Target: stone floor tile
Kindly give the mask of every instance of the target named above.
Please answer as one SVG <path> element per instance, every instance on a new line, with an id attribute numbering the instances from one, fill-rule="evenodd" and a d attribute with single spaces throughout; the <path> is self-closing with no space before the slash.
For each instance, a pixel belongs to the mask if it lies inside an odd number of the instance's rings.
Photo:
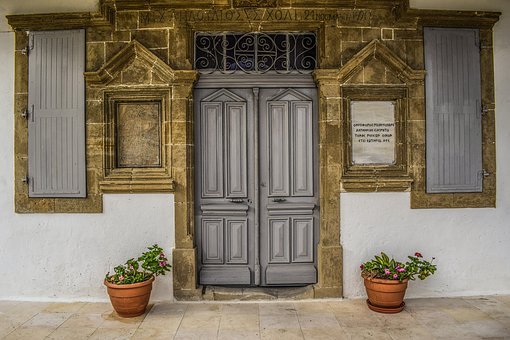
<path id="1" fill-rule="evenodd" d="M 112 303 L 106 302 L 104 303 L 86 303 L 79 311 L 80 314 L 100 314 L 109 313 L 113 312 L 113 308 L 111 304 Z"/>
<path id="2" fill-rule="evenodd" d="M 237 315 L 241 314 L 246 315 L 253 315 L 258 316 L 259 312 L 259 304 L 257 303 L 231 303 L 227 304 L 223 304 L 221 310 L 222 315 L 227 315 L 232 314 Z"/>
<path id="3" fill-rule="evenodd" d="M 385 328 L 385 331 L 390 335 L 393 340 L 429 340 L 433 339 L 433 335 L 423 327 L 412 323 L 410 324 L 405 324 L 398 328 Z"/>
<path id="4" fill-rule="evenodd" d="M 281 340 L 286 339 L 284 340 L 304 339 L 303 332 L 298 328 L 279 328 L 275 329 L 261 329 L 261 339 L 274 340 Z"/>
<path id="5" fill-rule="evenodd" d="M 340 331 L 341 329 L 340 325 L 339 325 L 338 321 L 333 314 L 316 314 L 298 313 L 299 326 L 303 329 L 315 329 L 326 328 Z"/>
<path id="6" fill-rule="evenodd" d="M 373 339 L 382 340 L 392 340 L 391 336 L 383 329 L 379 327 L 353 327 L 349 328 L 344 328 L 350 339 L 355 340 Z"/>
<path id="7" fill-rule="evenodd" d="M 49 335 L 46 339 L 51 340 L 79 340 L 83 339 L 84 340 L 89 338 L 94 332 L 97 328 L 89 327 L 81 327 L 65 328 L 59 327 Z"/>
<path id="8" fill-rule="evenodd" d="M 22 327 L 18 328 L 2 339 L 5 340 L 35 340 L 44 339 L 57 328 L 51 327 L 32 326 L 34 327 Z"/>
<path id="9" fill-rule="evenodd" d="M 262 303 L 260 304 L 259 305 L 259 313 L 261 316 L 264 315 L 295 315 L 296 311 L 296 310 L 293 303 Z"/>
<path id="10" fill-rule="evenodd" d="M 60 327 L 61 328 L 97 328 L 101 326 L 104 322 L 104 317 L 100 314 L 83 314 L 74 314 L 65 321 Z"/>
<path id="11" fill-rule="evenodd" d="M 143 321 L 140 325 L 140 328 L 163 329 L 167 329 L 175 333 L 180 325 L 182 321 L 182 316 L 164 315 L 160 315 L 152 316 L 148 315 Z"/>
<path id="12" fill-rule="evenodd" d="M 16 329 L 22 323 L 15 323 L 7 318 L 3 319 L 0 318 L 0 339 L 7 335 Z"/>
<path id="13" fill-rule="evenodd" d="M 48 327 L 57 328 L 67 320 L 73 313 L 58 313 L 42 312 L 37 314 L 32 318 L 23 324 L 23 327 Z"/>
<path id="14" fill-rule="evenodd" d="M 179 331 L 190 331 L 197 330 L 203 331 L 209 333 L 214 333 L 216 334 L 219 328 L 221 317 L 220 313 L 198 314 L 189 313 L 189 309 L 182 319 L 179 327 Z"/>
<path id="15" fill-rule="evenodd" d="M 506 328 L 495 320 L 480 320 L 476 321 L 471 321 L 462 323 L 459 327 L 460 331 L 459 331 L 462 336 L 470 337 L 489 338 L 510 338 L 510 334 L 507 328 Z"/>
<path id="16" fill-rule="evenodd" d="M 182 303 L 160 303 L 153 306 L 147 316 L 160 315 L 170 315 L 183 316 L 188 307 L 188 304 Z"/>
<path id="17" fill-rule="evenodd" d="M 101 328 L 106 328 L 113 329 L 111 328 L 124 329 L 134 329 L 138 328 L 144 319 L 145 315 L 129 318 L 125 318 L 118 316 L 115 312 L 108 314 L 103 314 L 102 317 L 104 320 L 100 327 Z"/>
<path id="18" fill-rule="evenodd" d="M 260 328 L 259 320 L 258 316 L 246 314 L 227 314 L 221 316 L 220 325 L 220 330 L 235 330 L 242 331 L 244 330 L 252 332 L 258 332 Z"/>
<path id="19" fill-rule="evenodd" d="M 405 310 L 401 312 L 396 314 L 384 314 L 380 313 L 376 314 L 382 322 L 382 327 L 387 328 L 399 328 L 403 327 L 407 325 L 412 325 L 417 323 L 416 319 L 412 315 L 412 314 Z"/>
<path id="20" fill-rule="evenodd" d="M 322 327 L 318 328 L 301 328 L 305 339 L 322 340 L 349 340 L 350 338 L 349 334 L 343 329 L 339 327 L 338 328 L 334 327 L 328 328 L 330 327 Z"/>
<path id="21" fill-rule="evenodd" d="M 158 327 L 159 328 L 140 327 L 134 332 L 133 339 L 139 340 L 145 339 L 162 340 L 173 339 L 177 329 L 172 328 Z"/>
<path id="22" fill-rule="evenodd" d="M 44 310 L 44 312 L 61 312 L 76 313 L 80 311 L 87 303 L 83 302 L 78 302 L 74 303 L 53 303 L 47 306 Z"/>
<path id="23" fill-rule="evenodd" d="M 130 339 L 134 334 L 137 328 L 97 328 L 94 332 L 89 338 L 91 340 L 125 340 Z"/>
<path id="24" fill-rule="evenodd" d="M 288 315 L 282 314 L 284 315 L 260 315 L 260 329 L 275 329 L 290 328 L 294 328 L 299 329 L 300 327 L 299 321 L 296 315 Z"/>
<path id="25" fill-rule="evenodd" d="M 224 329 L 220 329 L 218 335 L 218 339 L 225 340 L 240 340 L 238 339 L 247 340 L 256 340 L 260 339 L 260 334 L 258 330 L 254 331 L 244 330 L 236 330 Z"/>
<path id="26" fill-rule="evenodd" d="M 449 315 L 455 320 L 460 323 L 463 323 L 473 321 L 489 320 L 491 319 L 488 314 L 485 313 L 478 309 L 472 307 L 441 308 L 441 311 L 443 311 Z"/>
<path id="27" fill-rule="evenodd" d="M 196 329 L 186 329 L 188 330 L 180 329 L 178 331 L 174 336 L 174 340 L 189 340 L 213 340 L 218 338 L 218 331 L 204 330 L 198 328 Z"/>

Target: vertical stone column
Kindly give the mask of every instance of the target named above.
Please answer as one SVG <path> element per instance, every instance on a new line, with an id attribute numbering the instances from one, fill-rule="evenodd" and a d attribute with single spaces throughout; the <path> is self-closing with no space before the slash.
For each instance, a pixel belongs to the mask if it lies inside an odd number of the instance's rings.
<path id="1" fill-rule="evenodd" d="M 195 71 L 179 71 L 175 73 L 177 79 L 172 88 L 172 95 L 171 110 L 172 114 L 171 133 L 173 177 L 176 183 L 174 200 L 175 212 L 175 238 L 176 246 L 173 252 L 173 286 L 175 299 L 196 300 L 201 299 L 201 290 L 197 288 L 197 251 L 195 243 L 194 220 L 194 192 L 193 121 L 192 96 L 193 85 L 198 76 Z"/>
<path id="2" fill-rule="evenodd" d="M 342 143 L 341 129 L 342 125 L 341 114 L 341 105 L 340 84 L 338 80 L 338 70 L 317 70 L 314 75 L 318 86 L 319 98 L 319 130 L 320 164 L 320 236 L 318 248 L 318 282 L 314 289 L 317 298 L 342 296 L 342 251 L 340 243 L 340 198 L 342 162 Z"/>

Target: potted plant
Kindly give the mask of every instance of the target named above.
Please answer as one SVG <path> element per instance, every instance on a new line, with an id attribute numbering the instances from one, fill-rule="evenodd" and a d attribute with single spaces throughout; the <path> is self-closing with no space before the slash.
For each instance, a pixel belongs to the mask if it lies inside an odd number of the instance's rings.
<path id="1" fill-rule="evenodd" d="M 114 267 L 115 274 L 111 275 L 107 273 L 104 281 L 113 307 L 119 316 L 124 317 L 133 317 L 141 315 L 144 313 L 148 304 L 152 288 L 152 284 L 156 276 L 163 275 L 170 270 L 171 266 L 162 249 L 156 244 L 152 246 L 137 259 L 131 258 L 125 264 Z"/>
<path id="2" fill-rule="evenodd" d="M 434 257 L 429 261 L 424 260 L 422 254 L 417 252 L 412 256 L 408 256 L 409 261 L 403 263 L 390 258 L 382 251 L 380 256 L 376 256 L 371 260 L 360 265 L 361 273 L 368 296 L 367 303 L 368 307 L 372 310 L 383 313 L 397 313 L 403 310 L 405 304 L 403 301 L 408 282 L 410 280 L 415 280 L 415 275 L 422 280 L 435 273 L 436 269 L 436 265 L 432 264 Z"/>

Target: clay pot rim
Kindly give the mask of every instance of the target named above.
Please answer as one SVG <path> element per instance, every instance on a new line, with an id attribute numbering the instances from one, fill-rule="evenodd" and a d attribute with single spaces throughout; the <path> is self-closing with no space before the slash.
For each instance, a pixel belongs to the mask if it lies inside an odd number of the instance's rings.
<path id="1" fill-rule="evenodd" d="M 119 289 L 130 289 L 144 286 L 150 284 L 155 280 L 155 276 L 151 276 L 149 279 L 141 282 L 129 284 L 117 284 L 109 282 L 105 279 L 104 281 L 104 285 L 110 288 Z"/>
<path id="2" fill-rule="evenodd" d="M 379 278 L 363 277 L 363 279 L 371 282 L 385 284 L 399 284 L 408 283 L 409 279 L 407 278 L 401 281 L 399 280 L 383 279 Z"/>

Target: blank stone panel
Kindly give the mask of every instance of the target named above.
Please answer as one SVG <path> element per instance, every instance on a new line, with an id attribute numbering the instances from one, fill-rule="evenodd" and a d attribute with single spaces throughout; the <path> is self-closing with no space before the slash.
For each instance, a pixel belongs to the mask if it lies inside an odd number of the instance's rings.
<path id="1" fill-rule="evenodd" d="M 161 103 L 157 102 L 119 102 L 116 108 L 116 159 L 118 168 L 157 167 L 161 167 Z"/>

